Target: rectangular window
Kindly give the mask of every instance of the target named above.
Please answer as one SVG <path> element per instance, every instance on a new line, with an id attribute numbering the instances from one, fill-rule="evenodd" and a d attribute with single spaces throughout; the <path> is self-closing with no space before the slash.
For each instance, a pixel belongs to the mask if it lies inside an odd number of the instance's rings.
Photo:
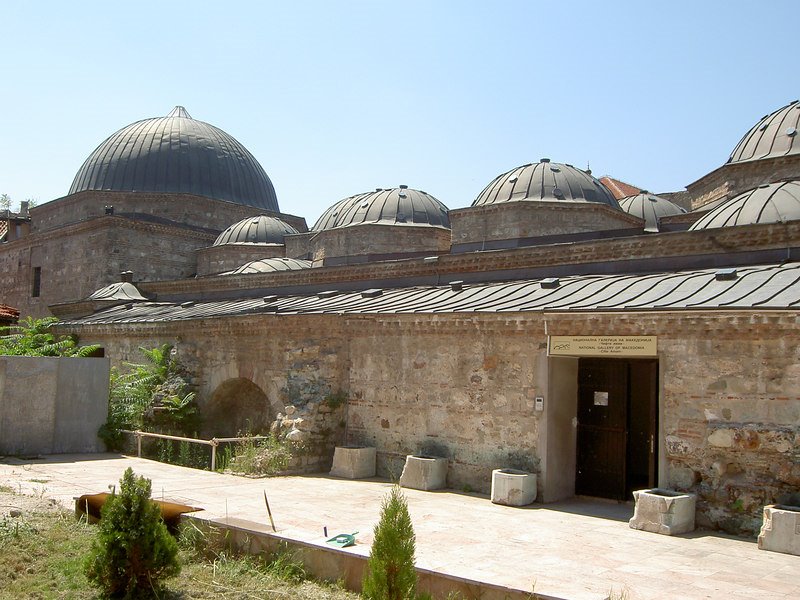
<path id="1" fill-rule="evenodd" d="M 32 293 L 32 297 L 39 297 L 41 289 L 41 267 L 34 267 L 33 270 Z"/>

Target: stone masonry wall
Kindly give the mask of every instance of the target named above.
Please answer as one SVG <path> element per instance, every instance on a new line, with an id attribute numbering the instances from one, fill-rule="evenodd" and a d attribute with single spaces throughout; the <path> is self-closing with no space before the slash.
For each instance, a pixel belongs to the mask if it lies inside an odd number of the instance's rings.
<path id="1" fill-rule="evenodd" d="M 211 244 L 213 235 L 115 217 L 102 217 L 54 231 L 30 236 L 5 244 L 0 255 L 0 288 L 3 302 L 19 308 L 22 316 L 40 317 L 49 315 L 48 305 L 85 298 L 98 289 L 119 280 L 120 271 L 133 270 L 135 282 L 162 278 L 187 278 L 195 272 L 195 249 Z M 33 270 L 36 266 L 41 269 L 40 297 L 32 296 Z"/>
<path id="2" fill-rule="evenodd" d="M 791 156 L 740 163 L 727 164 L 710 173 L 699 180 L 687 186 L 687 190 L 692 199 L 692 210 L 696 210 L 704 205 L 724 197 L 731 198 L 743 192 L 756 187 L 762 184 L 775 182 L 789 177 L 800 178 L 800 154 Z"/>
<path id="3" fill-rule="evenodd" d="M 376 257 L 372 261 L 387 255 L 419 253 L 424 252 L 434 254 L 450 251 L 450 231 L 444 228 L 427 226 L 363 224 L 318 232 L 309 238 L 309 249 L 315 266 L 319 266 L 337 258 L 348 259 L 359 257 Z"/>
<path id="4" fill-rule="evenodd" d="M 598 203 L 553 202 L 539 201 L 518 201 L 454 210 L 450 212 L 452 227 L 452 241 L 453 245 L 475 242 L 526 238 L 621 229 L 643 229 L 644 225 L 643 221 L 626 213 Z"/>
<path id="5" fill-rule="evenodd" d="M 348 315 L 260 316 L 154 325 L 98 326 L 81 329 L 82 343 L 103 342 L 112 361 L 136 360 L 136 346 L 173 341 L 190 369 L 195 371 L 201 404 L 227 379 L 246 376 L 266 393 L 281 431 L 301 431 L 314 449 L 301 469 L 326 471 L 333 447 L 344 442 L 376 445 L 380 475 L 398 477 L 407 453 L 441 454 L 450 458 L 449 485 L 457 489 L 488 490 L 490 469 L 512 463 L 535 471 L 539 465 L 536 451 L 543 425 L 533 408 L 534 397 L 547 395 L 546 383 L 538 369 L 546 350 L 545 321 L 549 335 L 658 335 L 659 373 L 659 485 L 698 493 L 698 523 L 738 533 L 752 534 L 760 524 L 761 506 L 784 499 L 800 489 L 800 318 L 796 311 L 732 312 L 617 313 L 495 315 Z M 345 407 L 322 407 L 330 391 L 344 393 L 348 399 Z"/>
<path id="6" fill-rule="evenodd" d="M 261 214 L 268 214 L 279 217 L 301 231 L 306 231 L 305 219 L 291 215 L 276 213 L 253 207 L 194 195 L 145 192 L 97 191 L 84 191 L 31 208 L 32 227 L 34 232 L 42 232 L 105 215 L 105 206 L 112 206 L 115 214 L 143 214 L 197 228 L 204 228 L 217 233 L 244 218 Z"/>
<path id="7" fill-rule="evenodd" d="M 233 270 L 251 261 L 267 258 L 285 257 L 285 247 L 281 244 L 244 244 L 228 244 L 203 248 L 196 252 L 197 267 L 196 272 L 198 277 L 217 274 Z"/>
<path id="8" fill-rule="evenodd" d="M 449 458 L 448 486 L 489 492 L 492 468 L 513 467 L 538 470 L 536 447 L 538 436 L 538 420 L 534 412 L 534 397 L 542 392 L 534 367 L 536 355 L 541 351 L 536 339 L 531 338 L 527 325 L 514 320 L 424 315 L 420 316 L 347 318 L 351 335 L 347 442 L 377 447 L 379 475 L 399 478 L 407 454 L 427 454 Z"/>

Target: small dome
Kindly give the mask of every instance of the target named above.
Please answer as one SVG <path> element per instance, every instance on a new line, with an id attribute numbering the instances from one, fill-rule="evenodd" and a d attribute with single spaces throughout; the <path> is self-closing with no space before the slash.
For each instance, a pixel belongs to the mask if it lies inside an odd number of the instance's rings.
<path id="1" fill-rule="evenodd" d="M 799 154 L 800 150 L 800 144 L 797 140 L 800 127 L 800 103 L 796 100 L 764 117 L 749 130 L 733 150 L 727 162 L 736 163 Z"/>
<path id="2" fill-rule="evenodd" d="M 295 228 L 278 218 L 264 215 L 249 217 L 238 222 L 224 230 L 216 239 L 212 246 L 228 244 L 241 244 L 245 243 L 258 244 L 284 244 L 284 236 L 299 233 Z"/>
<path id="3" fill-rule="evenodd" d="M 193 119 L 183 107 L 178 106 L 165 117 L 147 119 L 136 122 L 121 129 L 102 142 L 88 157 L 74 178 L 69 194 L 90 190 L 135 191 L 192 194 L 278 212 L 279 208 L 273 185 L 262 167 L 244 146 L 227 133 L 205 122 Z"/>
<path id="4" fill-rule="evenodd" d="M 619 210 L 619 205 L 612 192 L 599 181 L 587 173 L 570 165 L 550 162 L 550 159 L 542 159 L 539 163 L 520 166 L 497 177 L 482 191 L 471 206 L 477 206 L 515 201 L 571 201 L 603 203 Z"/>
<path id="5" fill-rule="evenodd" d="M 129 300 L 136 301 L 148 300 L 139 291 L 133 283 L 127 282 L 117 282 L 95 291 L 89 296 L 89 300 L 104 301 L 108 300 L 113 301 L 125 301 Z"/>
<path id="6" fill-rule="evenodd" d="M 317 232 L 336 228 L 366 224 L 408 225 L 440 227 L 449 229 L 450 225 L 447 206 L 426 192 L 407 188 L 407 185 L 391 189 L 381 189 L 352 196 L 338 202 L 324 212 L 311 230 Z"/>
<path id="7" fill-rule="evenodd" d="M 646 191 L 642 191 L 641 193 L 621 199 L 619 202 L 621 209 L 631 215 L 645 220 L 645 231 L 650 232 L 658 232 L 658 222 L 661 217 L 686 213 L 685 209 L 666 199 L 652 194 Z"/>
<path id="8" fill-rule="evenodd" d="M 277 257 L 275 258 L 267 258 L 249 262 L 229 272 L 221 273 L 221 275 L 249 274 L 264 273 L 283 271 L 290 271 L 311 268 L 311 261 L 298 259 Z"/>
<path id="9" fill-rule="evenodd" d="M 794 180 L 763 185 L 738 195 L 708 212 L 691 226 L 689 230 L 699 230 L 741 225 L 771 223 L 782 223 L 787 221 L 800 219 L 800 180 Z"/>

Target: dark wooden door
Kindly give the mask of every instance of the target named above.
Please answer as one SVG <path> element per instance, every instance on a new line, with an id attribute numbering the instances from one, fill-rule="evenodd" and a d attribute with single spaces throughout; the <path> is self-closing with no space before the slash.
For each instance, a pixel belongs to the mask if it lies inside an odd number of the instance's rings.
<path id="1" fill-rule="evenodd" d="M 579 364 L 578 384 L 576 494 L 624 500 L 626 491 L 627 408 L 628 404 L 628 364 L 625 360 L 581 358 Z"/>

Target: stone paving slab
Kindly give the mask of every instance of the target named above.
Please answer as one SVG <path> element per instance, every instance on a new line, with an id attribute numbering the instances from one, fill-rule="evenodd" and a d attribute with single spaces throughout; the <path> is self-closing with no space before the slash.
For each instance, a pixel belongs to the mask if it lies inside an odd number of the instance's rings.
<path id="1" fill-rule="evenodd" d="M 792 600 L 800 599 L 800 557 L 757 550 L 756 542 L 705 530 L 672 537 L 629 529 L 627 521 L 632 514 L 632 505 L 582 499 L 518 508 L 491 504 L 486 496 L 448 491 L 429 492 L 404 489 L 417 537 L 417 566 L 462 578 L 569 600 L 601 600 L 611 592 L 627 591 L 630 600 L 673 599 L 729 600 L 733 598 Z M 321 476 L 251 479 L 185 468 L 119 455 L 96 455 L 61 455 L 26 461 L 10 458 L 0 460 L 0 484 L 53 498 L 71 509 L 78 495 L 105 491 L 118 482 L 127 466 L 152 480 L 154 496 L 204 508 L 198 516 L 214 520 L 237 519 L 268 525 L 263 495 L 266 490 L 279 535 L 310 544 L 324 544 L 323 527 L 331 534 L 359 531 L 353 553 L 367 556 L 382 499 L 392 484 L 378 479 L 354 481 Z"/>

